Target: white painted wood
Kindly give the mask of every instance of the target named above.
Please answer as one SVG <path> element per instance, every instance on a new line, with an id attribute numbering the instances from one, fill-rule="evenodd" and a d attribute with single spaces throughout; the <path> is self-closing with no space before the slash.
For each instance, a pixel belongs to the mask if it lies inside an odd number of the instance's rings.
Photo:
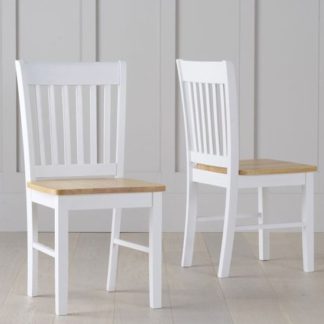
<path id="1" fill-rule="evenodd" d="M 236 217 L 237 209 L 238 189 L 234 179 L 231 180 L 233 181 L 226 190 L 225 215 L 224 220 L 222 242 L 221 247 L 219 267 L 218 268 L 218 277 L 223 278 L 229 276 L 233 245 L 234 241 L 234 237 Z"/>
<path id="2" fill-rule="evenodd" d="M 119 239 L 115 239 L 114 242 L 114 244 L 132 249 L 146 253 L 149 253 L 149 247 L 134 243 Z"/>
<path id="3" fill-rule="evenodd" d="M 25 70 L 25 81 L 27 84 L 58 85 L 87 85 L 94 84 L 99 85 L 112 84 L 116 85 L 120 84 L 120 75 L 119 66 L 114 62 L 97 62 L 93 63 L 79 62 L 65 62 L 56 63 L 28 62 L 24 68 Z"/>
<path id="4" fill-rule="evenodd" d="M 55 250 L 43 244 L 36 242 L 34 242 L 32 246 L 33 246 L 33 250 L 34 249 L 41 252 L 54 258 L 55 258 Z"/>
<path id="5" fill-rule="evenodd" d="M 121 216 L 121 209 L 114 209 L 113 212 L 111 232 L 110 247 L 109 257 L 108 264 L 107 280 L 106 287 L 107 291 L 115 291 L 116 285 L 116 281 L 118 261 L 118 254 L 119 244 L 116 244 L 116 240 L 118 240 L 120 236 Z"/>
<path id="6" fill-rule="evenodd" d="M 58 163 L 58 132 L 56 112 L 55 95 L 54 89 L 54 85 L 50 85 L 48 88 L 48 94 L 49 114 L 50 136 L 51 158 L 51 164 L 57 165 Z"/>
<path id="7" fill-rule="evenodd" d="M 35 206 L 31 198 L 31 191 L 27 189 L 26 194 L 27 218 L 27 256 L 28 260 L 27 261 L 27 292 L 28 296 L 36 296 L 38 292 L 38 251 L 33 248 L 33 242 L 38 242 L 38 216 L 36 212 Z"/>
<path id="8" fill-rule="evenodd" d="M 122 194 L 110 194 L 106 195 L 100 194 L 93 194 L 78 196 L 79 195 L 64 196 L 65 204 L 68 206 L 69 210 L 85 210 L 102 209 L 125 208 L 133 208 L 150 207 L 152 203 L 151 197 L 151 193 L 124 193 Z"/>
<path id="9" fill-rule="evenodd" d="M 241 176 L 238 178 L 239 182 L 239 188 L 257 188 L 258 186 L 267 187 L 282 187 L 282 186 L 286 187 L 287 185 L 292 186 L 299 186 L 305 184 L 305 173 L 298 173 L 296 174 L 283 174 L 265 175 L 261 175 L 256 177 L 254 176 Z"/>
<path id="10" fill-rule="evenodd" d="M 111 87 L 109 86 L 105 86 L 104 89 L 104 118 L 103 116 L 104 122 L 104 136 L 103 140 L 104 146 L 103 150 L 104 154 L 104 161 L 105 163 L 110 162 L 111 144 Z"/>
<path id="11" fill-rule="evenodd" d="M 269 237 L 270 233 L 263 227 L 259 230 L 259 259 L 264 261 L 270 259 L 270 250 Z M 258 219 L 258 224 L 263 226 L 266 219 L 266 205 L 267 207 L 265 200 L 267 199 L 265 189 L 266 188 L 258 187 L 258 214 L 259 212 L 260 216 Z"/>
<path id="12" fill-rule="evenodd" d="M 204 217 L 200 216 L 195 220 L 198 222 L 203 222 L 224 221 L 224 216 L 212 216 Z M 255 218 L 257 219 L 261 217 L 260 213 L 255 213 L 257 214 L 252 213 L 250 214 L 237 214 L 236 220 L 237 219 L 251 219 Z"/>
<path id="13" fill-rule="evenodd" d="M 152 193 L 152 207 L 150 211 L 149 230 L 149 275 L 150 297 L 150 308 L 162 308 L 162 193 L 158 192 Z"/>
<path id="14" fill-rule="evenodd" d="M 280 174 L 258 175 L 248 176 L 239 174 L 239 126 L 238 105 L 234 67 L 230 62 L 194 62 L 177 60 L 179 78 L 185 127 L 187 166 L 187 199 L 186 222 L 181 266 L 190 266 L 192 262 L 192 256 L 196 222 L 196 191 L 194 195 L 192 189 L 193 182 L 208 184 L 226 188 L 225 211 L 222 242 L 218 272 L 218 277 L 229 277 L 235 230 L 259 230 L 260 260 L 269 260 L 269 230 L 275 229 L 302 228 L 303 234 L 303 244 L 304 266 L 305 271 L 313 271 L 314 267 L 313 262 L 314 255 L 313 246 L 314 242 L 313 207 L 313 173 Z M 264 218 L 265 213 L 263 191 L 265 187 L 290 186 L 305 185 L 303 211 L 303 222 L 296 222 L 275 224 L 265 223 Z M 236 226 L 238 194 L 238 188 L 258 188 L 258 225 L 250 225 Z M 201 127 L 198 141 L 202 143 L 200 149 L 198 146 L 198 152 L 194 152 L 188 144 L 194 123 L 188 123 L 188 114 L 190 114 L 190 99 L 184 98 L 186 94 L 183 90 L 183 83 L 189 81 L 198 85 L 199 93 L 199 104 L 200 114 L 195 114 L 196 123 Z M 207 154 L 207 138 L 206 133 L 211 129 L 205 119 L 205 109 L 213 109 L 214 115 L 220 114 L 221 126 L 215 118 L 214 130 L 215 129 L 214 139 L 217 154 Z M 207 103 L 207 99 L 203 100 L 201 83 L 214 83 L 213 94 L 213 108 Z M 223 174 L 210 171 L 195 169 L 195 163 L 199 163 L 227 168 L 227 172 Z M 219 91 L 219 101 L 220 111 L 215 113 L 217 101 L 217 87 Z M 197 90 L 194 86 L 194 96 L 195 108 L 197 108 Z M 217 142 L 220 138 L 222 144 L 218 151 Z M 208 221 L 208 218 L 202 218 L 201 221 Z M 219 220 L 217 216 L 211 220 Z M 306 225 L 309 221 L 308 230 Z"/>
<path id="15" fill-rule="evenodd" d="M 209 84 L 204 84 L 205 91 L 206 105 L 207 122 L 207 126 L 208 142 L 208 146 L 209 150 L 208 153 L 210 154 L 214 154 L 213 143 L 214 142 L 212 136 L 213 130 L 212 130 L 211 111 L 210 101 L 209 88 Z"/>
<path id="16" fill-rule="evenodd" d="M 191 161 L 197 163 L 202 163 L 204 164 L 217 166 L 226 168 L 228 165 L 228 160 L 226 157 L 213 155 L 211 154 L 207 154 L 194 152 L 190 152 Z"/>
<path id="17" fill-rule="evenodd" d="M 126 74 L 127 72 L 126 67 L 126 63 L 122 61 L 119 61 L 120 75 L 120 84 L 118 88 L 118 96 L 117 125 L 117 130 L 116 157 L 117 168 L 116 177 L 122 177 L 124 173 L 124 167 L 125 147 L 125 143 L 126 121 Z"/>
<path id="18" fill-rule="evenodd" d="M 205 103 L 203 97 L 203 92 L 202 83 L 198 83 L 198 85 L 199 101 L 198 99 L 199 104 L 200 116 L 202 131 L 203 148 L 203 152 L 205 153 L 209 153 L 207 151 L 207 130 L 206 126 L 205 107 Z"/>
<path id="19" fill-rule="evenodd" d="M 302 214 L 302 220 L 304 225 L 302 233 L 303 262 L 304 272 L 310 272 L 314 271 L 314 177 L 313 173 L 308 173 L 306 176 L 306 182 L 303 191 Z"/>
<path id="20" fill-rule="evenodd" d="M 76 136 L 77 148 L 77 164 L 83 165 L 85 160 L 84 155 L 84 121 L 83 119 L 84 113 L 82 93 L 82 86 L 78 85 L 77 85 L 75 90 L 76 102 L 76 132 L 77 138 Z"/>
<path id="21" fill-rule="evenodd" d="M 186 82 L 183 87 L 181 84 L 181 95 L 182 101 L 184 101 L 187 96 L 188 99 L 188 118 L 190 123 L 191 137 L 191 145 L 188 146 L 191 147 L 192 145 L 192 149 L 197 152 L 198 151 L 197 138 L 197 133 L 196 128 L 197 130 L 195 115 L 193 101 L 193 97 L 192 99 L 193 94 L 191 90 L 192 84 L 187 82 Z M 186 90 L 187 95 L 186 97 L 183 94 L 185 88 Z M 187 124 L 187 120 L 186 118 L 186 122 Z M 188 132 L 188 131 L 189 130 L 185 131 Z"/>
<path id="22" fill-rule="evenodd" d="M 187 267 L 192 265 L 193 254 L 194 248 L 195 234 L 196 230 L 197 214 L 197 183 L 192 181 L 190 176 L 189 171 L 187 180 L 188 182 L 187 187 L 186 210 L 186 216 L 185 227 L 183 248 L 182 257 L 181 263 L 182 267 Z"/>
<path id="23" fill-rule="evenodd" d="M 98 163 L 97 152 L 97 148 L 98 144 L 97 140 L 98 136 L 97 123 L 97 87 L 93 85 L 91 86 L 90 87 L 90 137 L 90 160 L 91 164 L 96 164 Z"/>
<path id="24" fill-rule="evenodd" d="M 197 95 L 198 97 L 197 90 L 197 83 L 192 83 L 193 95 L 193 100 L 194 104 L 193 108 L 195 113 L 195 117 L 197 133 L 198 152 L 203 152 L 202 136 L 201 123 L 199 111 L 198 102 Z"/>
<path id="25" fill-rule="evenodd" d="M 39 139 L 40 147 L 40 151 L 41 165 L 45 165 L 46 163 L 45 152 L 45 148 L 44 137 L 45 139 L 44 130 L 44 126 L 43 107 L 41 95 L 40 86 L 36 85 L 35 89 L 36 99 L 36 106 L 38 119 Z"/>
<path id="26" fill-rule="evenodd" d="M 37 191 L 27 189 L 25 189 L 30 191 L 31 199 L 34 203 L 37 203 L 50 208 L 54 209 L 57 203 L 57 197 L 53 195 L 50 195 Z"/>
<path id="27" fill-rule="evenodd" d="M 212 86 L 212 96 L 213 108 L 214 126 L 218 125 L 218 118 L 217 99 L 216 90 L 216 86 L 214 83 L 210 86 Z M 216 147 L 216 155 L 220 155 L 220 143 L 219 134 L 217 128 L 218 127 L 214 127 Z"/>
<path id="28" fill-rule="evenodd" d="M 70 165 L 72 160 L 71 159 L 71 139 L 70 128 L 71 130 L 70 113 L 69 92 L 67 84 L 62 87 L 62 100 L 63 118 L 63 122 L 64 144 L 64 161 L 66 166 Z"/>
<path id="29" fill-rule="evenodd" d="M 229 180 L 226 174 L 217 173 L 213 173 L 203 170 L 197 169 L 193 169 L 192 172 L 192 181 L 205 184 L 217 186 L 224 188 L 226 188 L 228 185 Z"/>
<path id="30" fill-rule="evenodd" d="M 220 98 L 221 114 L 222 134 L 222 155 L 227 155 L 227 149 L 228 151 L 227 142 L 228 133 L 227 130 L 227 113 L 225 105 L 225 96 L 224 92 L 225 90 L 223 84 L 219 85 L 220 91 Z"/>
<path id="31" fill-rule="evenodd" d="M 262 224 L 250 225 L 246 225 L 236 226 L 236 230 L 239 231 L 253 231 L 263 229 L 269 230 L 274 229 L 279 230 L 283 229 L 302 228 L 304 227 L 304 223 L 302 222 L 292 222 L 291 223 L 287 223 L 267 224 Z"/>
<path id="32" fill-rule="evenodd" d="M 57 315 L 66 315 L 68 311 L 67 301 L 68 297 L 68 264 L 69 256 L 68 223 L 68 211 L 62 203 L 58 202 L 58 203 L 55 209 L 55 311 Z"/>

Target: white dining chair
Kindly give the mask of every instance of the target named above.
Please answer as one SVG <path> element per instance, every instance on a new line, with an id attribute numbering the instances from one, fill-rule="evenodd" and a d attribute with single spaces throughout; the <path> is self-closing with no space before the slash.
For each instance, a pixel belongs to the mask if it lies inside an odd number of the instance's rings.
<path id="1" fill-rule="evenodd" d="M 67 313 L 68 289 L 68 217 L 71 210 L 113 209 L 113 213 L 107 283 L 107 291 L 115 291 L 116 281 L 118 247 L 122 246 L 149 253 L 149 277 L 150 307 L 161 308 L 161 233 L 162 211 L 162 193 L 165 189 L 164 185 L 124 178 L 124 157 L 126 106 L 126 62 L 74 63 L 48 63 L 16 61 L 16 67 L 20 104 L 25 166 L 27 210 L 28 254 L 28 296 L 36 296 L 38 289 L 38 251 L 55 258 L 55 306 L 56 314 L 63 315 Z M 150 207 L 149 226 L 149 247 L 120 239 L 121 208 L 137 208 Z M 55 243 L 54 250 L 38 241 L 38 216 L 35 212 L 35 203 L 55 209 Z"/>
<path id="2" fill-rule="evenodd" d="M 269 243 L 269 231 L 273 229 L 300 228 L 302 233 L 303 267 L 306 272 L 314 271 L 314 188 L 313 178 L 316 166 L 267 159 L 239 160 L 239 120 L 234 66 L 229 61 L 211 62 L 202 62 L 177 60 L 177 64 L 184 119 L 184 124 L 186 144 L 187 177 L 186 217 L 183 251 L 181 265 L 185 267 L 192 265 L 194 242 L 197 221 L 218 221 L 221 217 L 197 217 L 197 187 L 199 183 L 225 188 L 226 194 L 224 221 L 218 276 L 223 277 L 229 277 L 232 250 L 235 230 L 259 230 L 259 260 L 268 260 L 270 256 Z M 303 190 L 302 218 L 301 222 L 272 224 L 266 222 L 263 203 L 265 187 L 302 186 Z M 240 188 L 258 188 L 258 225 L 236 226 L 238 193 Z"/>

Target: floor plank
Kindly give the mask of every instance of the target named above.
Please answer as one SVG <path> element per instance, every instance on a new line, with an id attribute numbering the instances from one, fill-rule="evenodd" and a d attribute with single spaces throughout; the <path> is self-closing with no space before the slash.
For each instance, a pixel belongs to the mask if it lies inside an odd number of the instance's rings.
<path id="1" fill-rule="evenodd" d="M 180 264 L 183 233 L 164 233 L 163 252 L 163 310 L 150 310 L 149 305 L 148 274 L 148 255 L 124 248 L 120 249 L 116 292 L 110 293 L 105 291 L 109 245 L 109 233 L 90 233 L 70 234 L 70 247 L 69 316 L 56 317 L 54 313 L 54 260 L 40 253 L 39 286 L 39 296 L 32 298 L 26 296 L 26 235 L 22 233 L 0 233 L 0 323 L 8 324 L 79 323 L 152 323 L 179 324 L 186 323 L 261 324 L 265 323 L 318 324 L 324 321 L 324 234 L 316 234 L 316 272 L 305 274 L 302 270 L 301 238 L 299 233 L 277 233 L 271 235 L 271 261 L 258 261 L 257 234 L 237 233 L 235 240 L 230 278 L 222 279 L 217 278 L 221 237 L 220 233 L 197 233 L 193 266 L 189 268 L 182 268 Z M 121 234 L 124 239 L 147 245 L 148 235 L 142 233 Z M 53 245 L 53 234 L 43 232 L 40 237 L 45 244 Z"/>

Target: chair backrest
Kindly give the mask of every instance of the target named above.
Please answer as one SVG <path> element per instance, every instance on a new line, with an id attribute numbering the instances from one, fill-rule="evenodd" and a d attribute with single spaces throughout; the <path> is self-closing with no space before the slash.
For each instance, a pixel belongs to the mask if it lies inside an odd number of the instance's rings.
<path id="1" fill-rule="evenodd" d="M 185 128 L 187 157 L 188 164 L 198 163 L 221 167 L 229 168 L 229 173 L 233 173 L 237 174 L 239 160 L 238 129 L 239 125 L 236 88 L 236 84 L 233 65 L 229 61 L 211 62 L 202 62 L 177 60 L 177 64 L 180 86 Z"/>
<path id="2" fill-rule="evenodd" d="M 124 159 L 126 88 L 126 62 L 64 63 L 48 63 L 16 61 L 16 68 L 19 94 L 26 177 L 27 181 L 43 178 L 106 176 L 122 177 L 124 170 Z"/>

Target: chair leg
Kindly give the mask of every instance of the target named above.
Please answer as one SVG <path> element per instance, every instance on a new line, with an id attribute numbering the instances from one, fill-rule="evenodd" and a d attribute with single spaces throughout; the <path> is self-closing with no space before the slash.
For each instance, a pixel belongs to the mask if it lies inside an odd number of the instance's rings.
<path id="1" fill-rule="evenodd" d="M 36 296 L 38 288 L 38 251 L 33 248 L 33 242 L 38 242 L 38 216 L 35 210 L 36 205 L 32 202 L 31 197 L 31 190 L 27 189 L 26 201 L 27 205 L 27 250 L 28 248 L 27 255 L 28 262 L 27 271 L 28 275 L 27 276 L 27 292 L 28 296 Z"/>
<path id="2" fill-rule="evenodd" d="M 68 221 L 68 210 L 59 205 L 55 209 L 55 310 L 57 315 L 63 315 L 67 314 L 68 287 Z"/>
<path id="3" fill-rule="evenodd" d="M 114 240 L 119 238 L 120 236 L 121 213 L 121 209 L 114 209 L 113 211 L 112 222 L 111 234 L 110 251 L 108 265 L 107 283 L 106 286 L 107 291 L 114 291 L 116 286 L 117 267 L 118 263 L 118 250 L 119 246 L 118 245 L 114 243 Z"/>
<path id="4" fill-rule="evenodd" d="M 262 261 L 269 260 L 270 258 L 270 252 L 269 237 L 270 233 L 269 230 L 261 229 L 259 231 L 259 260 L 264 260 Z M 260 225 L 264 224 L 266 211 L 266 202 L 267 196 L 266 189 L 259 186 L 258 191 L 258 211 L 259 215 L 258 222 Z"/>
<path id="5" fill-rule="evenodd" d="M 303 227 L 302 234 L 303 260 L 303 267 L 305 272 L 314 272 L 314 177 L 313 173 L 306 173 L 306 181 L 305 185 L 303 189 L 302 217 L 304 225 Z"/>
<path id="6" fill-rule="evenodd" d="M 188 267 L 192 265 L 193 254 L 195 237 L 196 228 L 197 208 L 197 183 L 187 180 L 186 207 L 186 219 L 184 237 L 182 256 L 181 267 Z"/>
<path id="7" fill-rule="evenodd" d="M 162 192 L 156 192 L 152 194 L 153 198 L 153 202 L 152 207 L 150 212 L 149 229 L 149 283 L 150 305 L 151 308 L 162 308 L 162 281 L 161 277 L 162 267 Z"/>
<path id="8" fill-rule="evenodd" d="M 230 276 L 229 275 L 231 261 L 233 245 L 235 228 L 236 216 L 237 212 L 237 208 L 238 190 L 236 186 L 234 189 L 232 185 L 231 187 L 227 188 L 226 193 L 226 198 L 225 213 L 223 231 L 221 250 L 220 256 L 220 260 L 218 272 L 218 277 L 222 278 Z"/>

